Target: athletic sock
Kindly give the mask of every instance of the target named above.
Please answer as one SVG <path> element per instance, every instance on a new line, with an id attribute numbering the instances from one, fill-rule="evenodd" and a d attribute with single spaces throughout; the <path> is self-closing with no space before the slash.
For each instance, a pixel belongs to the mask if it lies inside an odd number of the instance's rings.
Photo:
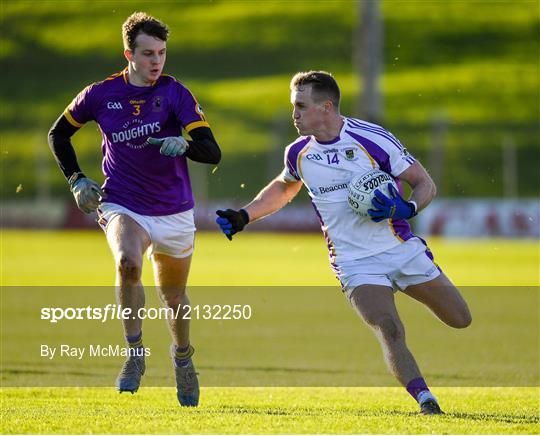
<path id="1" fill-rule="evenodd" d="M 130 357 L 136 356 L 140 357 L 144 356 L 144 350 L 142 340 L 142 330 L 138 335 L 132 336 L 125 336 L 127 342 L 130 350 L 129 351 Z"/>
<path id="2" fill-rule="evenodd" d="M 406 388 L 410 395 L 420 404 L 421 404 L 428 400 L 432 400 L 438 402 L 434 396 L 430 391 L 423 378 L 417 378 L 412 380 L 407 384 Z"/>
<path id="3" fill-rule="evenodd" d="M 194 348 L 190 344 L 185 347 L 181 347 L 177 346 L 175 347 L 174 360 L 176 367 L 180 367 L 187 366 L 191 362 L 191 358 L 194 353 Z"/>

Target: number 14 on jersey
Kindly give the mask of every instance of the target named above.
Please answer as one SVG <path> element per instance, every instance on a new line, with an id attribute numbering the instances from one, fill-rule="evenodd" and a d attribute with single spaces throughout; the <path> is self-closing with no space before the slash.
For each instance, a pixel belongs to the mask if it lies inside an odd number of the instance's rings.
<path id="1" fill-rule="evenodd" d="M 338 153 L 335 153 L 331 154 L 327 154 L 326 157 L 327 158 L 327 162 L 329 165 L 334 164 L 339 164 L 339 162 Z"/>

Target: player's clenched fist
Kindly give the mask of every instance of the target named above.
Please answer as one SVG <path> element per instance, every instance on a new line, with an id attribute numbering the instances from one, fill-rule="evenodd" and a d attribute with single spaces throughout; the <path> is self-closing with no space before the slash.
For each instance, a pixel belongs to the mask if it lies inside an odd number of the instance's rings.
<path id="1" fill-rule="evenodd" d="M 219 216 L 216 218 L 216 222 L 219 226 L 221 230 L 226 236 L 230 240 L 232 240 L 232 236 L 237 233 L 243 230 L 243 229 L 249 222 L 249 216 L 247 212 L 243 209 L 237 211 L 230 209 L 225 210 L 217 210 L 216 213 Z"/>
<path id="2" fill-rule="evenodd" d="M 101 200 L 105 198 L 105 194 L 101 189 L 98 183 L 86 177 L 83 177 L 76 180 L 70 185 L 70 189 L 74 196 L 76 202 L 79 209 L 85 213 L 90 213 L 96 209 L 97 209 Z"/>
<path id="3" fill-rule="evenodd" d="M 186 152 L 189 147 L 188 141 L 184 138 L 180 136 L 180 137 L 153 138 L 151 137 L 148 138 L 148 143 L 154 145 L 160 145 L 160 153 L 165 156 L 172 157 L 181 156 Z"/>

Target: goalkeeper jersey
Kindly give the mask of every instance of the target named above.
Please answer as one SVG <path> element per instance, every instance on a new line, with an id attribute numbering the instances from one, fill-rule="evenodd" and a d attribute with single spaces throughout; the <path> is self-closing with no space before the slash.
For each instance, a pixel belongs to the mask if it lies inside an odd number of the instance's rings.
<path id="1" fill-rule="evenodd" d="M 391 133 L 378 125 L 351 118 L 343 118 L 344 123 L 338 137 L 331 141 L 326 142 L 318 141 L 312 136 L 300 137 L 286 148 L 284 156 L 285 165 L 282 176 L 287 181 L 302 181 L 308 190 L 312 203 L 319 220 L 328 248 L 331 265 L 337 269 L 340 263 L 362 258 L 383 252 L 411 238 L 413 234 L 407 221 L 400 219 L 391 219 L 376 223 L 353 212 L 348 203 L 348 184 L 354 175 L 363 173 L 371 169 L 379 169 L 396 178 L 416 160 Z M 396 182 L 401 191 L 400 181 Z"/>
<path id="2" fill-rule="evenodd" d="M 129 84 L 126 69 L 102 81 L 92 84 L 79 93 L 64 112 L 67 120 L 77 128 L 89 121 L 96 121 L 102 134 L 103 172 L 106 177 L 103 187 L 107 195 L 107 201 L 121 205 L 139 214 L 154 216 L 177 214 L 193 208 L 194 202 L 185 155 L 173 158 L 159 154 L 160 147 L 147 142 L 148 137 L 161 138 L 181 135 L 183 128 L 188 132 L 196 127 L 209 127 L 201 108 L 189 90 L 172 76 L 162 75 L 150 86 L 139 87 Z"/>

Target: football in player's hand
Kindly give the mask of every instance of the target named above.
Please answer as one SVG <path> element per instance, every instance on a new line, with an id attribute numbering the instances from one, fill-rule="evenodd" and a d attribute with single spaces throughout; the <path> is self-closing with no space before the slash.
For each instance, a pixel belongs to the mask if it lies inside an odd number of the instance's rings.
<path id="1" fill-rule="evenodd" d="M 389 198 L 391 195 L 388 188 L 389 184 L 393 184 L 397 188 L 393 177 L 389 174 L 378 169 L 373 169 L 363 173 L 354 175 L 348 186 L 348 203 L 352 210 L 362 217 L 370 217 L 367 213 L 368 209 L 373 209 L 372 199 L 375 197 L 374 193 L 377 189 Z"/>

